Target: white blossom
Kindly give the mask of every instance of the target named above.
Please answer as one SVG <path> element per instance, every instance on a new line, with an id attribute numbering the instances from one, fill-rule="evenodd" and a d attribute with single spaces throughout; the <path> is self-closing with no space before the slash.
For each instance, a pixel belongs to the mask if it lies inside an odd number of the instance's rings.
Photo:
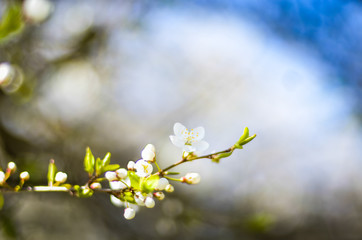
<path id="1" fill-rule="evenodd" d="M 55 176 L 55 181 L 59 183 L 62 183 L 66 182 L 67 178 L 67 174 L 63 172 L 57 172 Z"/>
<path id="2" fill-rule="evenodd" d="M 125 219 L 130 220 L 134 218 L 135 216 L 135 212 L 137 212 L 133 209 L 129 207 L 127 208 L 125 208 L 124 213 L 124 215 Z"/>
<path id="3" fill-rule="evenodd" d="M 32 21 L 37 23 L 43 21 L 49 16 L 53 9 L 53 5 L 50 1 L 46 0 L 26 0 L 24 3 L 23 7 L 23 11 L 26 17 L 30 19 Z"/>
<path id="4" fill-rule="evenodd" d="M 187 173 L 182 179 L 182 181 L 187 183 L 190 184 L 198 184 L 200 182 L 201 178 L 199 174 L 197 173 Z"/>
<path id="5" fill-rule="evenodd" d="M 2 171 L 0 171 L 0 183 L 3 183 L 5 180 L 5 173 Z"/>
<path id="6" fill-rule="evenodd" d="M 151 197 L 147 197 L 145 200 L 145 206 L 148 208 L 153 208 L 155 206 L 155 202 L 153 198 Z"/>
<path id="7" fill-rule="evenodd" d="M 169 181 L 165 178 L 161 178 L 158 180 L 158 184 L 156 188 L 158 190 L 164 190 L 169 183 Z"/>
<path id="8" fill-rule="evenodd" d="M 15 163 L 13 162 L 9 162 L 7 166 L 8 170 L 12 172 L 15 172 L 17 168 Z"/>
<path id="9" fill-rule="evenodd" d="M 154 195 L 158 200 L 163 200 L 165 198 L 165 194 L 162 192 L 155 192 Z"/>
<path id="10" fill-rule="evenodd" d="M 117 207 L 122 207 L 124 206 L 124 202 L 122 201 L 118 198 L 113 195 L 111 195 L 110 198 L 112 204 Z"/>
<path id="11" fill-rule="evenodd" d="M 173 128 L 174 132 L 175 135 L 170 135 L 170 139 L 174 145 L 183 149 L 184 151 L 189 152 L 201 152 L 205 150 L 209 147 L 209 144 L 205 141 L 201 140 L 203 139 L 205 135 L 205 131 L 203 127 L 198 127 L 194 129 L 189 130 L 184 126 L 180 123 L 175 123 Z"/>
<path id="12" fill-rule="evenodd" d="M 127 169 L 130 170 L 134 170 L 135 166 L 135 162 L 133 161 L 129 161 L 127 165 Z"/>
<path id="13" fill-rule="evenodd" d="M 109 185 L 112 190 L 119 190 L 127 188 L 127 185 L 124 183 L 120 181 L 111 181 L 110 180 Z"/>
<path id="14" fill-rule="evenodd" d="M 136 173 L 138 176 L 142 177 L 146 177 L 152 174 L 153 169 L 152 165 L 145 160 L 141 159 L 137 161 L 135 165 Z"/>
<path id="15" fill-rule="evenodd" d="M 25 181 L 29 180 L 30 176 L 28 172 L 26 171 L 22 172 L 20 174 L 20 179 L 23 179 L 21 180 Z"/>
<path id="16" fill-rule="evenodd" d="M 120 169 L 116 170 L 116 174 L 118 178 L 123 179 L 127 177 L 128 171 L 124 168 L 118 168 Z"/>
<path id="17" fill-rule="evenodd" d="M 135 201 L 138 205 L 143 206 L 145 205 L 144 200 L 145 202 L 145 198 L 141 192 L 136 192 L 135 195 Z"/>
<path id="18" fill-rule="evenodd" d="M 146 146 L 141 153 L 142 159 L 146 160 L 147 161 L 152 161 L 155 157 L 155 149 L 154 145 L 150 144 L 147 144 Z"/>
<path id="19" fill-rule="evenodd" d="M 116 172 L 112 171 L 109 171 L 105 173 L 105 178 L 109 181 L 113 181 L 118 180 Z"/>
<path id="20" fill-rule="evenodd" d="M 169 184 L 165 187 L 165 191 L 170 193 L 173 192 L 174 192 L 174 187 L 170 184 Z"/>
<path id="21" fill-rule="evenodd" d="M 14 66 L 13 68 L 12 65 L 6 62 L 2 63 L 0 63 L 0 85 L 3 84 L 7 85 L 13 78 L 15 74 Z"/>

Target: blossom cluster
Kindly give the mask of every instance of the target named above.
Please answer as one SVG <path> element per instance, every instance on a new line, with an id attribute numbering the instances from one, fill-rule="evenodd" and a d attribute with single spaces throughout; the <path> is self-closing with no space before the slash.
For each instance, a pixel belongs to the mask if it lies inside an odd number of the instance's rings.
<path id="1" fill-rule="evenodd" d="M 250 136 L 248 128 L 245 128 L 244 132 L 240 138 L 233 146 L 226 150 L 202 156 L 197 155 L 208 148 L 209 144 L 203 140 L 205 135 L 205 131 L 203 127 L 199 127 L 189 130 L 180 123 L 175 123 L 173 128 L 175 134 L 170 136 L 171 143 L 183 150 L 181 160 L 165 168 L 160 168 L 156 159 L 156 150 L 155 146 L 151 144 L 147 144 L 141 152 L 141 158 L 136 161 L 129 161 L 126 168 L 122 168 L 117 164 L 110 164 L 111 153 L 107 153 L 103 159 L 94 157 L 89 147 L 87 148 L 84 160 L 84 170 L 88 173 L 89 179 L 85 185 L 74 185 L 67 183 L 67 174 L 57 169 L 54 160 L 50 160 L 48 168 L 48 186 L 41 186 L 27 187 L 25 191 L 58 191 L 69 192 L 71 195 L 79 197 L 91 197 L 94 192 L 101 192 L 110 194 L 110 200 L 113 205 L 124 208 L 123 214 L 125 219 L 133 219 L 140 207 L 152 208 L 156 205 L 156 200 L 163 200 L 165 197 L 165 193 L 170 193 L 174 191 L 174 186 L 169 182 L 171 181 L 189 184 L 198 184 L 201 179 L 200 175 L 194 172 L 190 172 L 180 177 L 175 177 L 172 175 L 181 175 L 177 172 L 170 172 L 169 170 L 176 167 L 181 164 L 203 158 L 207 158 L 217 163 L 223 158 L 229 157 L 235 149 L 242 149 L 244 145 L 254 139 L 256 135 Z M 14 187 L 10 186 L 7 182 L 10 176 L 14 174 L 17 168 L 14 162 L 9 162 L 5 172 L 0 170 L 0 190 L 4 189 L 17 192 L 23 190 L 24 183 L 30 178 L 29 173 L 25 171 L 20 173 L 19 178 L 19 184 Z"/>

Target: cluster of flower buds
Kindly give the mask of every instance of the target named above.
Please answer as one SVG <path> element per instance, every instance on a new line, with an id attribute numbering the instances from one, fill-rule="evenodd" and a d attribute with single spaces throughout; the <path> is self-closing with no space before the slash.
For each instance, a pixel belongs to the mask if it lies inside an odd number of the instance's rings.
<path id="1" fill-rule="evenodd" d="M 8 164 L 5 172 L 1 171 L 0 172 L 0 186 L 7 184 L 6 181 L 8 180 L 10 176 L 14 174 L 16 172 L 17 168 L 16 164 L 13 162 L 9 162 Z M 30 176 L 30 174 L 26 171 L 24 171 L 20 173 L 19 177 L 20 181 L 18 185 L 14 187 L 14 190 L 17 191 L 22 187 L 25 182 L 25 181 L 29 180 Z M 7 186 L 11 188 L 11 186 L 9 186 L 7 185 Z"/>
<path id="2" fill-rule="evenodd" d="M 135 162 L 130 160 L 127 165 L 127 169 L 123 168 L 120 168 L 114 171 L 108 171 L 105 173 L 105 177 L 108 181 L 110 187 L 115 193 L 111 195 L 111 201 L 116 207 L 125 207 L 124 214 L 125 219 L 133 219 L 140 206 L 144 206 L 147 208 L 152 208 L 156 205 L 154 199 L 161 200 L 165 199 L 165 194 L 161 191 L 172 192 L 174 189 L 167 179 L 163 177 L 160 178 L 157 173 L 153 173 L 153 168 L 152 163 L 155 163 L 156 155 L 155 147 L 151 144 L 147 144 L 141 152 L 141 156 L 142 158 Z M 94 188 L 92 184 L 90 188 Z"/>

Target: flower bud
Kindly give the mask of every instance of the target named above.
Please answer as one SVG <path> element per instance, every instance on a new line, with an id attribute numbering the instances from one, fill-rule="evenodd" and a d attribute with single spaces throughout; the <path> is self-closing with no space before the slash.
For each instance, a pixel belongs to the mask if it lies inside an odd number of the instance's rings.
<path id="1" fill-rule="evenodd" d="M 145 206 L 148 208 L 153 208 L 155 206 L 155 202 L 153 198 L 151 197 L 147 197 L 145 201 Z"/>
<path id="2" fill-rule="evenodd" d="M 105 177 L 108 181 L 112 182 L 110 181 L 118 180 L 116 172 L 110 171 L 109 171 L 105 173 Z"/>
<path id="3" fill-rule="evenodd" d="M 47 0 L 26 0 L 24 3 L 23 8 L 23 12 L 26 17 L 33 22 L 38 23 L 44 21 L 49 16 L 53 9 L 53 7 L 52 3 Z"/>
<path id="4" fill-rule="evenodd" d="M 141 153 L 142 159 L 147 160 L 145 161 L 150 161 L 154 160 L 155 156 L 155 149 L 154 145 L 150 144 L 148 144 Z"/>
<path id="5" fill-rule="evenodd" d="M 63 172 L 57 172 L 55 176 L 55 182 L 62 183 L 66 182 L 67 178 L 67 174 Z"/>
<path id="6" fill-rule="evenodd" d="M 20 174 L 20 179 L 24 181 L 25 181 L 29 180 L 30 176 L 28 172 L 26 171 L 22 172 Z"/>
<path id="7" fill-rule="evenodd" d="M 13 162 L 9 162 L 7 166 L 7 171 L 11 172 L 11 173 L 15 172 L 17 168 L 15 163 Z"/>
<path id="8" fill-rule="evenodd" d="M 141 192 L 136 192 L 135 194 L 135 198 L 134 198 L 136 203 L 141 206 L 144 206 L 145 204 L 144 202 L 145 198 L 142 194 Z"/>
<path id="9" fill-rule="evenodd" d="M 111 189 L 114 190 L 119 190 L 127 188 L 127 187 L 123 182 L 119 181 L 110 181 L 109 184 Z"/>
<path id="10" fill-rule="evenodd" d="M 2 171 L 0 171 L 0 184 L 2 184 L 5 180 L 5 173 Z"/>
<path id="11" fill-rule="evenodd" d="M 134 218 L 135 216 L 135 210 L 131 208 L 125 208 L 124 213 L 124 218 L 128 220 L 130 220 Z"/>
<path id="12" fill-rule="evenodd" d="M 124 206 L 124 202 L 120 200 L 120 199 L 113 195 L 111 195 L 110 198 L 112 204 L 117 207 L 122 207 Z"/>
<path id="13" fill-rule="evenodd" d="M 174 187 L 170 184 L 169 184 L 165 187 L 165 191 L 170 193 L 173 192 L 174 192 Z"/>
<path id="14" fill-rule="evenodd" d="M 164 190 L 169 183 L 169 181 L 165 178 L 160 178 L 158 182 L 158 184 L 156 188 L 158 190 Z"/>
<path id="15" fill-rule="evenodd" d="M 90 186 L 91 189 L 101 189 L 102 187 L 101 183 L 97 182 L 93 182 Z"/>
<path id="16" fill-rule="evenodd" d="M 121 168 L 117 170 L 116 169 L 116 174 L 118 178 L 123 179 L 127 177 L 128 172 L 125 168 Z"/>
<path id="17" fill-rule="evenodd" d="M 135 162 L 133 161 L 129 161 L 127 165 L 127 169 L 129 170 L 133 170 L 131 171 L 135 170 Z"/>
<path id="18" fill-rule="evenodd" d="M 181 178 L 182 182 L 184 182 L 190 184 L 198 184 L 200 182 L 201 178 L 199 174 L 197 173 L 188 173 L 185 175 L 186 176 Z"/>
<path id="19" fill-rule="evenodd" d="M 2 84 L 7 85 L 11 82 L 15 74 L 15 71 L 13 67 L 9 63 L 5 62 L 4 63 L 0 63 L 0 87 Z"/>
<path id="20" fill-rule="evenodd" d="M 163 200 L 165 198 L 165 194 L 162 192 L 155 192 L 153 195 L 159 200 Z"/>

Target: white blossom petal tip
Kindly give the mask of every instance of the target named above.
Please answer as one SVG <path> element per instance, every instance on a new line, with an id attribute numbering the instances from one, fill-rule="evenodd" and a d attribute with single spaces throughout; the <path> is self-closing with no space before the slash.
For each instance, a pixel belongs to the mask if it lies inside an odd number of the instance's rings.
<path id="1" fill-rule="evenodd" d="M 198 127 L 194 129 L 188 130 L 185 126 L 180 123 L 176 122 L 173 129 L 175 135 L 171 135 L 170 138 L 171 142 L 176 146 L 182 148 L 184 151 L 189 152 L 201 152 L 207 149 L 209 145 L 208 143 L 202 140 L 204 138 L 205 134 L 205 129 L 202 127 Z"/>

